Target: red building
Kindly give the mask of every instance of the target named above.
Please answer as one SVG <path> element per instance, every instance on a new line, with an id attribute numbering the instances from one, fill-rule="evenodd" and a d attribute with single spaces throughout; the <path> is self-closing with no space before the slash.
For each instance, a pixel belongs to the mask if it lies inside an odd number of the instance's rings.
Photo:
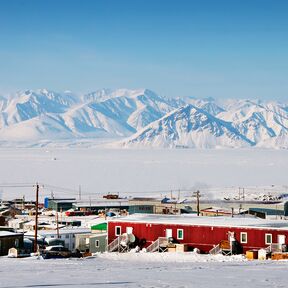
<path id="1" fill-rule="evenodd" d="M 238 245 L 244 253 L 248 250 L 265 248 L 272 244 L 287 245 L 288 235 L 288 221 L 282 220 L 271 220 L 247 217 L 204 217 L 199 217 L 192 215 L 170 215 L 134 214 L 129 216 L 116 218 L 108 222 L 108 244 L 124 233 L 133 234 L 144 247 L 148 247 L 160 237 L 173 238 L 177 243 L 186 244 L 190 249 L 197 248 L 202 252 L 207 253 L 214 247 L 224 241 L 229 241 L 229 236 L 233 235 Z"/>

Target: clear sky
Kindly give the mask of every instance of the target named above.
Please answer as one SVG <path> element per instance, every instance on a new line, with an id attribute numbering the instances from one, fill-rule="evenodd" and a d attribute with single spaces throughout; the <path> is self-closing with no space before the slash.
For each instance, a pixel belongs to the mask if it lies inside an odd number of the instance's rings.
<path id="1" fill-rule="evenodd" d="M 170 96 L 225 97 L 288 99 L 288 0 L 282 0 L 55 0 L 0 0 L 0 91 L 31 88 L 44 88 L 85 92 L 101 88 L 149 88 L 162 95 Z"/>

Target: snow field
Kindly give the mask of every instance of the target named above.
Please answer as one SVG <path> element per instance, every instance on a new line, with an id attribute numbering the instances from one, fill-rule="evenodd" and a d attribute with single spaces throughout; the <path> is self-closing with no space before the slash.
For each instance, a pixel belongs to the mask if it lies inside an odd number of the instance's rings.
<path id="1" fill-rule="evenodd" d="M 164 149 L 140 150 L 126 149 L 78 148 L 62 149 L 32 148 L 28 149 L 2 148 L 0 152 L 0 183 L 41 183 L 63 187 L 71 189 L 65 190 L 55 189 L 40 186 L 40 195 L 41 199 L 54 193 L 55 197 L 78 197 L 79 184 L 82 190 L 82 198 L 96 197 L 109 192 L 118 192 L 122 195 L 135 196 L 151 195 L 158 197 L 168 195 L 174 189 L 174 195 L 178 195 L 178 189 L 187 190 L 181 193 L 181 197 L 198 189 L 203 192 L 211 189 L 208 196 L 212 199 L 222 193 L 223 189 L 214 189 L 214 187 L 230 187 L 227 193 L 232 196 L 238 194 L 238 186 L 260 186 L 287 185 L 288 155 L 286 150 L 236 149 L 204 150 L 176 149 L 170 150 Z M 33 187 L 14 188 L 0 187 L 4 199 L 26 196 L 26 199 L 35 199 L 35 191 Z M 283 188 L 283 193 L 287 192 L 287 186 Z"/>
<path id="2" fill-rule="evenodd" d="M 87 259 L 75 259 L 39 260 L 31 258 L 23 259 L 16 259 L 0 258 L 0 288 L 25 287 L 136 287 L 142 288 L 155 287 L 164 288 L 197 287 L 201 288 L 213 287 L 217 288 L 228 287 L 251 287 L 255 288 L 270 287 L 276 288 L 287 287 L 287 261 L 247 261 L 238 256 L 234 257 L 199 255 L 192 253 L 180 253 L 130 254 L 104 253 L 93 258 Z"/>

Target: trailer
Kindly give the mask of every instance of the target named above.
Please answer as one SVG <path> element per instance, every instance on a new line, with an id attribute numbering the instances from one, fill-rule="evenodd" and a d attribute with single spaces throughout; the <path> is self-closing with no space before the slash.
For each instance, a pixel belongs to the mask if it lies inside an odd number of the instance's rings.
<path id="1" fill-rule="evenodd" d="M 149 251 L 156 251 L 160 244 L 172 242 L 179 244 L 185 244 L 189 250 L 197 248 L 203 253 L 215 253 L 219 250 L 226 250 L 231 253 L 245 253 L 250 250 L 273 247 L 282 251 L 286 249 L 288 237 L 288 221 L 284 220 L 273 220 L 261 219 L 245 215 L 230 217 L 210 217 L 190 215 L 166 215 L 144 214 L 134 214 L 128 216 L 115 218 L 108 221 L 108 251 L 115 251 L 120 250 L 116 243 L 121 243 L 121 238 L 123 234 L 132 234 L 136 237 L 135 246 L 136 244 L 141 248 L 145 248 Z"/>

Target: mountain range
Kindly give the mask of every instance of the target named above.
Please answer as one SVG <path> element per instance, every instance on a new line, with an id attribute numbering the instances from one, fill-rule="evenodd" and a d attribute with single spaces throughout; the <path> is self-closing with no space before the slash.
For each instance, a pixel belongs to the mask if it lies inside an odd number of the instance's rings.
<path id="1" fill-rule="evenodd" d="M 9 97 L 0 96 L 0 144 L 11 145 L 19 143 L 26 143 L 28 147 L 32 143 L 37 146 L 64 140 L 68 143 L 77 140 L 85 139 L 91 141 L 102 139 L 108 139 L 117 146 L 124 147 L 146 147 L 219 148 L 261 147 L 266 148 L 288 148 L 288 104 L 279 102 L 244 99 L 234 99 L 217 101 L 212 98 L 199 99 L 191 97 L 181 97 L 174 99 L 163 97 L 148 89 L 131 90 L 127 89 L 104 89 L 81 95 L 77 95 L 69 91 L 61 93 L 45 89 L 20 91 Z"/>

